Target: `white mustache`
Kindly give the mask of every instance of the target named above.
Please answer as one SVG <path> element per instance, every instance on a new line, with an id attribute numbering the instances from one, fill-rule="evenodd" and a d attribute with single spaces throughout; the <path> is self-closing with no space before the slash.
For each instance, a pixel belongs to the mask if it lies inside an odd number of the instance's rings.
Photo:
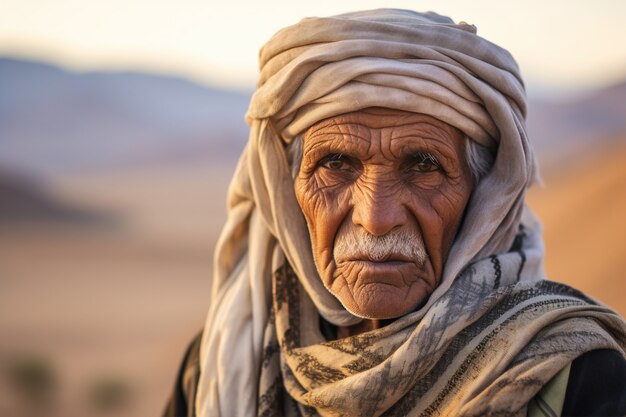
<path id="1" fill-rule="evenodd" d="M 381 262 L 399 257 L 406 258 L 416 261 L 418 265 L 423 266 L 427 258 L 426 252 L 423 240 L 420 235 L 413 231 L 403 229 L 397 230 L 393 230 L 386 234 L 381 236 L 372 235 L 366 231 L 359 227 L 347 227 L 340 230 L 335 240 L 333 254 L 336 261 L 360 259 L 375 262 Z"/>

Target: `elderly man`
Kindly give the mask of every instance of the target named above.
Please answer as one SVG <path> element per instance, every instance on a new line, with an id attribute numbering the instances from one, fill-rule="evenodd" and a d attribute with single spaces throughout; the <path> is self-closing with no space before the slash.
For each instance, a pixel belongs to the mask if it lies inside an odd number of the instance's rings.
<path id="1" fill-rule="evenodd" d="M 260 80 L 247 115 L 252 131 L 229 191 L 228 220 L 218 243 L 209 312 L 204 330 L 188 352 L 166 415 L 229 416 L 423 416 L 626 415 L 626 325 L 618 315 L 567 286 L 543 280 L 540 227 L 524 203 L 525 191 L 538 175 L 524 126 L 526 106 L 523 84 L 514 60 L 506 51 L 476 35 L 476 27 L 434 14 L 386 9 L 304 20 L 277 33 L 260 52 Z"/>

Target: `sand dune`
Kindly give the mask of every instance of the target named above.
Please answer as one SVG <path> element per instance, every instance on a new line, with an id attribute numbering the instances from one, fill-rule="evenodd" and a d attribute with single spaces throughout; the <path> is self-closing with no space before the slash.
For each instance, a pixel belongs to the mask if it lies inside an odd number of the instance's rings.
<path id="1" fill-rule="evenodd" d="M 626 316 L 626 280 L 623 275 L 626 270 L 626 166 L 626 146 L 621 145 L 589 154 L 575 162 L 571 163 L 561 171 L 553 173 L 545 179 L 545 188 L 532 190 L 528 199 L 530 205 L 536 212 L 544 224 L 544 236 L 546 247 L 546 272 L 551 279 L 573 285 L 617 310 L 622 316 Z"/>

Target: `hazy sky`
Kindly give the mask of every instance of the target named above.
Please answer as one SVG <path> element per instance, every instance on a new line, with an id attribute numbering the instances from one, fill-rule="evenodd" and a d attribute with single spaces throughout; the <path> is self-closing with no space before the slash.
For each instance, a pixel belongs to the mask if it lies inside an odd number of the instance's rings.
<path id="1" fill-rule="evenodd" d="M 527 0 L 523 1 L 483 0 L 434 1 L 368 0 L 313 0 L 309 1 L 265 0 L 179 0 L 0 0 L 0 54 L 48 60 L 75 69 L 135 69 L 174 73 L 225 87 L 250 88 L 256 80 L 258 48 L 277 30 L 306 16 L 325 16 L 353 10 L 384 7 L 410 8 L 423 11 L 433 10 L 476 25 L 480 35 L 510 50 L 519 62 L 531 93 L 549 90 L 568 90 L 603 86 L 626 78 L 626 1 L 618 0 L 577 1 L 573 0 Z"/>

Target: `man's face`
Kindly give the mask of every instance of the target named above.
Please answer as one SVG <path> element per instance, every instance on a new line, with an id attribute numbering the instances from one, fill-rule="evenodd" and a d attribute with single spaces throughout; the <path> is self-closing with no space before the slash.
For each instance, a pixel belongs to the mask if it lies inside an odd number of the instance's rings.
<path id="1" fill-rule="evenodd" d="M 465 146 L 461 132 L 447 124 L 429 116 L 386 109 L 369 109 L 323 120 L 307 130 L 303 137 L 303 158 L 295 183 L 296 196 L 307 222 L 311 238 L 314 258 L 321 277 L 327 287 L 350 312 L 363 317 L 381 319 L 398 317 L 411 311 L 423 302 L 438 284 L 448 252 L 456 233 L 473 186 L 472 177 L 465 158 Z"/>

